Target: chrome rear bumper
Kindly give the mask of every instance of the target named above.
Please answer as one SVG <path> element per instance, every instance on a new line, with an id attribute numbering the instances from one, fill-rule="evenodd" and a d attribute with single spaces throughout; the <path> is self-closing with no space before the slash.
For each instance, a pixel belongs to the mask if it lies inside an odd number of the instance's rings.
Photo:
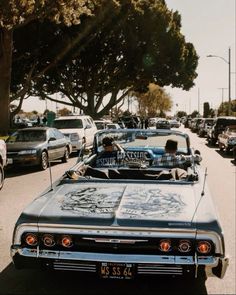
<path id="1" fill-rule="evenodd" d="M 128 263 L 137 265 L 137 274 L 160 274 L 183 275 L 183 267 L 193 267 L 197 269 L 198 267 L 205 267 L 206 276 L 216 276 L 220 278 L 223 278 L 228 265 L 228 258 L 222 257 L 224 258 L 209 256 L 202 257 L 182 256 L 149 255 L 123 254 L 97 253 L 85 252 L 77 252 L 33 249 L 23 248 L 14 245 L 11 249 L 11 254 L 16 267 L 24 268 L 24 259 L 28 259 L 36 261 L 45 261 L 45 265 L 50 265 L 57 270 L 71 270 L 91 272 L 96 272 L 96 267 L 97 263 L 107 262 L 116 263 Z M 20 257 L 21 265 L 17 265 Z"/>

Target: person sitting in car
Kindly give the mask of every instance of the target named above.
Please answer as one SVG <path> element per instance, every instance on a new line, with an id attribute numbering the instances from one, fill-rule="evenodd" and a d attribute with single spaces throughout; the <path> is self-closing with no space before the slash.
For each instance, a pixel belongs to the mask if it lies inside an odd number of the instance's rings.
<path id="1" fill-rule="evenodd" d="M 106 179 L 109 178 L 106 172 L 98 169 L 96 168 L 107 167 L 111 167 L 117 165 L 123 156 L 124 152 L 122 148 L 119 144 L 115 143 L 113 138 L 111 137 L 106 137 L 102 139 L 103 150 L 97 157 L 95 161 L 95 163 L 90 163 L 90 165 L 85 165 L 81 166 L 78 170 L 74 171 L 75 170 L 70 170 L 66 172 L 66 175 L 71 179 L 77 180 L 79 177 L 84 176 L 89 176 L 93 177 Z"/>
<path id="2" fill-rule="evenodd" d="M 102 141 L 103 149 L 104 149 L 97 157 L 95 166 L 98 167 L 105 167 L 110 166 L 117 165 L 118 162 L 120 157 L 119 158 L 118 154 L 121 155 L 123 151 L 122 147 L 119 144 L 115 143 L 114 139 L 111 137 L 104 137 Z"/>
<path id="3" fill-rule="evenodd" d="M 165 148 L 165 152 L 162 156 L 158 158 L 153 161 L 152 165 L 157 166 L 179 167 L 184 167 L 190 165 L 194 162 L 199 163 L 202 159 L 199 151 L 196 151 L 194 155 L 176 155 L 176 154 L 178 147 L 178 142 L 174 140 L 170 139 L 166 142 Z"/>

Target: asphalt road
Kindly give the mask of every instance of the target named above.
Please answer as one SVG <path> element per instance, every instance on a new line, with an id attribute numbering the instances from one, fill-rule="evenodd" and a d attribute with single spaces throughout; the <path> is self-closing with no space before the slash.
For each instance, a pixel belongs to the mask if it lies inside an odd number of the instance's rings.
<path id="1" fill-rule="evenodd" d="M 75 272 L 44 272 L 33 270 L 15 270 L 10 258 L 9 251 L 14 225 L 19 215 L 25 206 L 29 203 L 46 187 L 50 185 L 50 177 L 49 170 L 39 172 L 33 169 L 29 169 L 11 170 L 7 171 L 7 176 L 4 187 L 0 194 L 0 294 L 66 294 L 79 294 L 83 295 L 92 294 L 182 294 L 236 294 L 235 279 L 235 226 L 236 222 L 235 215 L 235 200 L 236 166 L 231 162 L 232 157 L 218 152 L 217 148 L 207 147 L 205 138 L 200 138 L 196 135 L 185 129 L 191 135 L 191 145 L 196 149 L 200 150 L 203 160 L 201 165 L 207 168 L 207 181 L 213 196 L 224 231 L 226 244 L 226 251 L 230 258 L 230 264 L 224 279 L 210 278 L 206 281 L 198 284 L 185 280 L 172 278 L 168 279 L 158 278 L 132 281 L 98 280 L 89 276 L 82 276 Z M 71 158 L 68 163 L 64 164 L 58 163 L 52 165 L 52 176 L 54 180 L 61 176 L 63 172 L 73 165 L 76 161 L 76 158 Z"/>

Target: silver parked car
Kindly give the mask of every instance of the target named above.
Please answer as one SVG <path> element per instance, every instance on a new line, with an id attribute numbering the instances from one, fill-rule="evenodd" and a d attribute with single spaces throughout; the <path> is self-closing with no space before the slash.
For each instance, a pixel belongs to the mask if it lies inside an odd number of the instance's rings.
<path id="1" fill-rule="evenodd" d="M 32 127 L 18 130 L 9 137 L 6 142 L 7 146 L 7 152 L 8 164 L 16 166 L 20 165 L 37 166 L 42 170 L 48 169 L 49 162 L 60 159 L 66 163 L 72 150 L 71 144 L 67 137 L 64 136 L 60 131 L 55 128 L 47 127 Z"/>

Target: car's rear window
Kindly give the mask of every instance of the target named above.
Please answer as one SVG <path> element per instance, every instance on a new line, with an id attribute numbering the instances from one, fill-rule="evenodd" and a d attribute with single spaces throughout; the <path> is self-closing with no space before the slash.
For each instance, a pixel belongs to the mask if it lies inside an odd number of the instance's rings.
<path id="1" fill-rule="evenodd" d="M 235 125 L 236 123 L 236 119 L 218 119 L 217 125 L 219 126 L 226 127 L 224 126 Z"/>
<path id="2" fill-rule="evenodd" d="M 21 130 L 23 131 L 18 131 L 12 134 L 7 140 L 8 143 L 15 142 L 42 142 L 46 140 L 46 131 L 44 130 L 24 130 L 26 131 Z"/>
<path id="3" fill-rule="evenodd" d="M 83 124 L 81 119 L 64 119 L 60 120 L 55 120 L 53 123 L 53 127 L 57 128 L 58 129 L 71 129 L 76 128 L 78 129 L 83 128 Z"/>

